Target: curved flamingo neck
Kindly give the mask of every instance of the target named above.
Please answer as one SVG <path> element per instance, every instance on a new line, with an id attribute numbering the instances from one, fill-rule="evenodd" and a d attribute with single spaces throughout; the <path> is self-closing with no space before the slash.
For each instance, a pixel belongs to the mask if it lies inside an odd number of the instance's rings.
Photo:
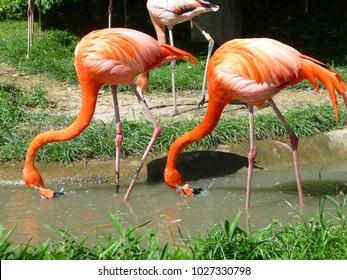
<path id="1" fill-rule="evenodd" d="M 64 129 L 53 131 L 48 131 L 40 134 L 34 138 L 30 144 L 26 154 L 24 172 L 28 172 L 35 169 L 34 165 L 34 161 L 37 153 L 41 147 L 49 143 L 54 142 L 62 142 L 76 137 L 84 131 L 89 124 L 93 116 L 95 109 L 97 99 L 97 95 L 102 85 L 94 85 L 90 83 L 86 82 L 81 82 L 82 94 L 82 103 L 81 110 L 78 116 L 74 122 L 68 127 Z"/>
<path id="2" fill-rule="evenodd" d="M 158 42 L 161 44 L 165 44 L 166 42 L 165 25 L 158 21 L 152 17 L 151 16 L 151 20 L 153 25 L 154 26 L 157 37 Z"/>
<path id="3" fill-rule="evenodd" d="M 188 145 L 194 142 L 198 141 L 202 139 L 212 132 L 218 123 L 221 116 L 223 110 L 227 103 L 226 101 L 220 100 L 220 102 L 211 102 L 210 100 L 207 110 L 206 114 L 204 118 L 200 124 L 195 128 L 177 138 L 171 146 L 168 153 L 167 161 L 166 165 L 166 169 L 176 169 L 176 164 L 180 154 Z"/>

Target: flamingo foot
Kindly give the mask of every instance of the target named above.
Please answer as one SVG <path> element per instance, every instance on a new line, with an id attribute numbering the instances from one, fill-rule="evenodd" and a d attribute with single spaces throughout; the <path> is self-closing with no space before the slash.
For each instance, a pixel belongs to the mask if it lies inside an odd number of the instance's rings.
<path id="1" fill-rule="evenodd" d="M 175 109 L 171 112 L 167 113 L 163 113 L 162 116 L 165 117 L 173 117 L 179 114 L 178 110 L 176 109 Z"/>
<path id="2" fill-rule="evenodd" d="M 197 109 L 202 108 L 206 101 L 205 98 L 205 96 L 204 93 L 197 104 L 197 108 L 199 108 Z"/>

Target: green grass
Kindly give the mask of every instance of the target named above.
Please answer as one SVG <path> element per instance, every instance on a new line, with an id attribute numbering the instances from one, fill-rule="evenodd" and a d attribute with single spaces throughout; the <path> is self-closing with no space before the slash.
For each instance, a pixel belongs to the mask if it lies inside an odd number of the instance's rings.
<path id="1" fill-rule="evenodd" d="M 277 220 L 273 220 L 267 227 L 252 231 L 246 231 L 239 226 L 241 211 L 232 222 L 227 220 L 217 223 L 205 233 L 199 233 L 195 236 L 184 236 L 181 232 L 181 238 L 185 246 L 178 246 L 173 242 L 164 243 L 157 237 L 155 228 L 149 227 L 150 221 L 135 227 L 129 226 L 125 229 L 111 213 L 109 216 L 114 228 L 113 232 L 106 234 L 100 231 L 96 232 L 95 246 L 89 247 L 87 238 L 78 242 L 76 237 L 72 236 L 67 232 L 48 226 L 51 230 L 57 234 L 57 241 L 48 239 L 36 245 L 32 245 L 29 241 L 23 244 L 13 244 L 10 240 L 15 228 L 5 232 L 4 225 L 0 226 L 0 259 L 21 260 L 125 260 L 219 260 L 224 259 L 247 260 L 345 260 L 347 255 L 347 229 L 345 220 L 346 210 L 346 197 L 342 200 L 337 200 L 330 197 L 321 198 L 321 204 L 318 213 L 308 218 L 296 213 L 293 225 L 284 224 Z M 326 199 L 335 204 L 336 214 L 327 213 L 324 207 Z"/>
<path id="2" fill-rule="evenodd" d="M 342 209 L 346 203 L 346 198 L 342 201 L 338 202 L 330 197 L 325 197 L 319 202 L 321 203 L 318 214 L 313 216 L 308 220 L 299 214 L 297 214 L 295 224 L 291 225 L 284 224 L 277 220 L 273 220 L 267 227 L 258 230 L 249 234 L 238 227 L 239 214 L 231 224 L 227 220 L 223 223 L 216 224 L 212 229 L 208 231 L 207 236 L 200 236 L 192 238 L 188 244 L 192 244 L 189 248 L 193 255 L 193 259 L 210 259 L 267 260 L 271 259 L 282 260 L 306 260 L 345 259 L 347 255 L 347 248 L 345 247 L 347 240 L 345 235 L 346 227 L 345 210 Z M 331 201 L 336 204 L 337 213 L 332 218 L 328 218 L 324 210 L 325 200 Z"/>
<path id="3" fill-rule="evenodd" d="M 0 85 L 0 118 L 2 122 L 0 129 L 0 162 L 24 160 L 26 150 L 31 140 L 39 133 L 53 129 L 57 130 L 67 127 L 73 122 L 74 118 L 66 116 L 54 116 L 49 113 L 49 101 L 46 93 L 39 87 L 35 87 L 29 92 L 25 92 L 13 86 Z M 89 127 L 78 137 L 66 142 L 48 144 L 41 149 L 37 156 L 37 161 L 69 163 L 87 158 L 109 159 L 114 158 L 115 150 L 114 144 L 115 132 L 115 122 L 105 123 L 98 121 L 92 121 Z M 340 110 L 339 122 L 336 126 L 332 105 L 328 104 L 324 106 L 312 106 L 304 108 L 297 108 L 283 114 L 299 137 L 309 137 L 325 131 L 344 127 L 347 123 L 347 110 Z M 232 119 L 221 119 L 215 130 L 205 138 L 191 145 L 186 149 L 213 149 L 222 144 L 234 144 L 244 141 L 249 141 L 249 127 L 247 118 L 236 117 Z M 149 122 L 124 121 L 122 124 L 124 136 L 122 151 L 122 157 L 142 155 L 152 135 L 153 125 Z M 152 153 L 166 153 L 174 140 L 182 134 L 198 125 L 199 121 L 193 120 L 186 122 L 162 122 L 163 131 L 153 147 Z M 275 114 L 255 116 L 255 131 L 257 139 L 287 138 L 287 134 Z"/>
<path id="4" fill-rule="evenodd" d="M 66 31 L 58 30 L 44 30 L 40 39 L 37 31 L 34 35 L 34 43 L 30 53 L 30 59 L 26 59 L 27 51 L 27 26 L 25 21 L 5 21 L 0 23 L 0 37 L 2 42 L 0 45 L 0 61 L 12 65 L 21 72 L 32 74 L 42 74 L 51 78 L 71 83 L 77 84 L 78 82 L 74 67 L 74 50 L 80 38 Z M 178 61 L 176 69 L 176 86 L 177 90 L 183 90 L 200 89 L 202 84 L 205 57 L 200 57 L 197 67 L 186 61 Z M 151 71 L 150 74 L 151 81 L 147 93 L 157 90 L 171 92 L 171 71 L 168 71 L 169 63 Z M 120 92 L 125 89 L 125 85 L 119 87 Z M 35 26 L 36 30 L 39 26 Z M 189 76 L 185 73 L 189 72 Z"/>
<path id="5" fill-rule="evenodd" d="M 16 229 L 5 231 L 5 225 L 0 226 L 0 259 L 7 259 L 346 259 L 347 247 L 345 217 L 346 198 L 341 204 L 336 202 L 337 212 L 330 220 L 322 204 L 319 214 L 311 216 L 310 221 L 299 216 L 297 224 L 291 225 L 283 224 L 279 221 L 273 221 L 265 228 L 250 233 L 238 227 L 239 215 L 232 221 L 219 222 L 205 233 L 201 233 L 197 236 L 182 236 L 186 246 L 182 247 L 169 243 L 163 245 L 156 235 L 156 230 L 148 227 L 147 223 L 134 227 L 123 228 L 111 214 L 110 218 L 115 228 L 115 233 L 107 234 L 97 231 L 95 245 L 92 249 L 87 246 L 87 239 L 79 242 L 77 238 L 63 231 L 47 226 L 57 234 L 57 241 L 46 240 L 36 246 L 29 241 L 23 244 L 12 244 L 11 235 Z M 0 163 L 11 161 L 22 161 L 29 143 L 38 133 L 52 129 L 66 128 L 75 118 L 63 116 L 52 116 L 48 110 L 50 102 L 46 93 L 39 87 L 32 88 L 28 93 L 10 85 L 0 85 Z M 76 75 L 73 67 L 73 50 L 79 38 L 66 31 L 56 30 L 45 30 L 41 39 L 36 36 L 30 59 L 26 59 L 26 22 L 8 22 L 0 22 L 0 61 L 10 64 L 25 73 L 40 74 L 71 83 L 77 83 Z M 38 161 L 67 163 L 87 158 L 114 158 L 115 123 L 93 122 L 83 134 L 71 141 L 46 145 L 40 151 L 37 157 Z M 347 120 L 347 110 L 340 110 L 339 124 L 336 125 L 332 107 L 329 103 L 327 106 L 300 108 L 285 113 L 285 117 L 299 137 L 309 137 L 322 132 L 346 126 Z M 215 130 L 206 138 L 190 146 L 189 149 L 212 149 L 221 144 L 232 144 L 242 141 L 248 141 L 248 118 L 235 118 L 231 120 L 222 119 Z M 153 129 L 151 124 L 126 121 L 123 125 L 124 137 L 122 152 L 123 157 L 142 154 L 150 138 Z M 198 68 L 186 62 L 179 62 L 177 68 L 177 90 L 197 89 L 201 87 L 204 56 L 199 56 L 200 60 Z M 196 126 L 199 121 L 191 121 L 184 123 L 162 124 L 163 131 L 153 149 L 152 153 L 166 153 L 171 143 L 180 135 Z M 262 116 L 256 116 L 256 139 L 287 137 L 275 114 Z M 166 65 L 151 72 L 151 84 L 147 92 L 170 91 L 171 77 Z M 346 78 L 347 68 L 342 64 L 344 57 L 340 58 L 337 70 Z M 306 83 L 300 83 L 295 89 L 305 89 L 312 87 Z"/>
<path id="6" fill-rule="evenodd" d="M 62 80 L 69 82 L 77 82 L 73 62 L 73 52 L 78 40 L 77 36 L 72 35 L 66 31 L 56 30 L 48 30 L 42 33 L 42 39 L 39 38 L 38 32 L 35 32 L 34 41 L 34 46 L 31 50 L 30 59 L 27 59 L 27 26 L 25 21 L 22 22 L 10 21 L 8 22 L 2 22 L 1 25 L 0 37 L 2 41 L 0 45 L 0 61 L 7 63 L 16 67 L 19 71 L 34 74 L 43 74 L 55 79 Z M 37 30 L 39 26 L 35 25 L 35 30 Z"/>
<path id="7" fill-rule="evenodd" d="M 30 59 L 26 59 L 26 22 L 6 21 L 0 23 L 0 37 L 4 44 L 0 44 L 0 61 L 11 64 L 21 71 L 28 73 L 41 74 L 72 83 L 78 83 L 73 65 L 73 50 L 79 38 L 66 31 L 56 30 L 45 30 L 40 39 L 36 33 Z M 11 160 L 22 160 L 29 140 L 40 132 L 50 129 L 58 129 L 68 126 L 74 119 L 67 117 L 53 117 L 47 115 L 47 111 L 37 114 L 23 115 L 21 101 L 16 101 L 19 106 L 11 111 L 12 117 L 2 114 L 6 125 L 0 128 L 3 132 L 0 141 L 2 148 L 0 152 L 0 162 Z M 83 135 L 69 142 L 50 145 L 41 150 L 37 160 L 70 162 L 87 157 L 108 158 L 114 155 L 113 141 L 114 135 L 114 124 L 102 124 L 93 122 Z M 331 112 L 331 106 L 325 106 L 321 108 L 314 107 L 288 112 L 286 116 L 296 132 L 301 137 L 311 136 L 317 133 L 336 128 Z M 189 148 L 213 148 L 220 144 L 231 144 L 240 141 L 248 140 L 248 125 L 246 119 L 234 119 L 233 121 L 221 120 L 216 130 L 206 138 L 194 144 Z M 130 135 L 126 134 L 122 152 L 124 156 L 141 154 L 150 137 L 152 129 L 149 123 L 142 124 L 129 122 L 124 122 L 124 133 L 137 131 Z M 205 57 L 201 56 L 198 68 L 187 62 L 178 62 L 176 86 L 178 90 L 200 89 L 202 82 L 203 64 Z M 181 134 L 197 125 L 196 120 L 187 123 L 170 126 L 163 124 L 164 130 L 154 148 L 154 152 L 166 152 L 171 142 Z M 259 116 L 256 120 L 256 133 L 258 139 L 281 137 L 285 135 L 284 130 L 274 115 L 263 117 Z M 170 91 L 171 85 L 171 77 L 168 64 L 151 71 L 151 82 L 147 93 L 158 90 L 163 91 Z M 294 86 L 295 89 L 305 89 L 312 88 L 306 81 Z M 338 127 L 344 126 L 346 122 L 345 110 L 341 110 L 340 122 Z M 340 66 L 337 70 L 345 77 L 347 77 L 346 67 Z M 19 130 L 15 131 L 7 129 L 12 125 Z M 1 105 L 3 110 L 9 111 L 3 107 L 7 102 Z M 21 92 L 22 97 L 27 94 Z M 2 91 L 6 90 L 4 85 Z M 136 140 L 144 139 L 140 142 Z"/>

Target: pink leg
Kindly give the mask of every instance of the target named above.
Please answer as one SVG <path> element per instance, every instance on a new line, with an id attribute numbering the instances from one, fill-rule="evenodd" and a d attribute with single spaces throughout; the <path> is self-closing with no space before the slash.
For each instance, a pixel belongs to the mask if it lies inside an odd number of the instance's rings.
<path id="1" fill-rule="evenodd" d="M 249 105 L 249 114 L 250 134 L 250 149 L 248 155 L 248 172 L 247 181 L 246 202 L 246 209 L 250 209 L 250 201 L 251 187 L 253 171 L 254 159 L 255 161 L 256 153 L 255 137 L 254 130 L 254 115 L 253 106 Z"/>
<path id="2" fill-rule="evenodd" d="M 112 94 L 114 103 L 115 114 L 116 122 L 116 136 L 115 140 L 116 150 L 116 193 L 120 192 L 119 191 L 119 186 L 120 168 L 120 164 L 121 146 L 123 138 L 122 128 L 120 120 L 119 108 L 117 96 L 117 86 L 115 85 L 111 85 Z"/>
<path id="3" fill-rule="evenodd" d="M 131 192 L 136 181 L 139 175 L 141 169 L 149 153 L 153 146 L 153 145 L 160 134 L 162 129 L 150 111 L 147 105 L 140 94 L 138 93 L 134 84 L 135 83 L 131 83 L 130 86 L 132 90 L 135 94 L 138 100 L 138 101 L 142 106 L 154 126 L 154 131 L 152 135 L 152 137 L 143 155 L 137 168 L 135 173 L 129 186 L 126 194 L 124 198 L 124 201 L 129 201 Z"/>
<path id="4" fill-rule="evenodd" d="M 178 114 L 177 103 L 176 93 L 175 84 L 175 77 L 176 65 L 176 61 L 171 61 L 170 65 L 171 69 L 172 79 L 172 85 L 173 103 L 173 110 L 171 113 L 167 113 L 163 114 L 163 116 L 168 117 L 176 116 Z M 172 27 L 169 27 L 169 35 L 170 45 L 174 46 L 173 36 Z"/>
<path id="5" fill-rule="evenodd" d="M 111 0 L 109 1 L 108 12 L 108 28 L 111 28 L 112 26 L 112 19 L 113 5 L 113 1 Z"/>
<path id="6" fill-rule="evenodd" d="M 301 183 L 299 167 L 298 152 L 298 143 L 299 139 L 298 138 L 289 125 L 285 120 L 283 116 L 276 105 L 272 99 L 269 99 L 268 102 L 275 112 L 283 125 L 290 138 L 293 155 L 294 164 L 296 180 L 297 184 L 299 199 L 301 207 L 302 206 L 304 206 L 304 201 L 302 187 Z"/>
<path id="7" fill-rule="evenodd" d="M 28 5 L 27 15 L 28 19 L 28 37 L 27 54 L 27 58 L 31 57 L 30 56 L 30 49 L 32 48 L 33 44 L 33 32 L 34 14 L 34 0 L 29 0 Z"/>

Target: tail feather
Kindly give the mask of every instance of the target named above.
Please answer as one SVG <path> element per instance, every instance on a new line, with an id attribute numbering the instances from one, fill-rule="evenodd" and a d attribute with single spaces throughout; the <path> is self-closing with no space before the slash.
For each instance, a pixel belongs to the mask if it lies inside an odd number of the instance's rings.
<path id="1" fill-rule="evenodd" d="M 195 65 L 197 65 L 197 58 L 191 54 L 185 51 L 170 45 L 166 44 L 161 44 L 162 49 L 161 50 L 161 55 L 156 64 L 152 64 L 149 68 L 146 69 L 146 72 L 150 70 L 160 66 L 166 63 L 176 60 L 180 60 L 180 59 L 184 60 L 188 60 Z"/>
<path id="2" fill-rule="evenodd" d="M 338 122 L 338 104 L 335 92 L 335 90 L 341 95 L 347 109 L 347 98 L 345 93 L 347 90 L 347 85 L 343 78 L 336 72 L 328 66 L 321 62 L 315 59 L 308 56 L 302 55 L 302 57 L 306 63 L 303 63 L 302 68 L 303 75 L 305 79 L 306 79 L 314 86 L 317 91 L 319 91 L 319 87 L 316 80 L 317 79 L 325 86 L 329 93 L 333 105 L 336 118 L 336 122 Z"/>
<path id="3" fill-rule="evenodd" d="M 163 51 L 165 54 L 166 55 L 170 55 L 168 58 L 169 61 L 180 59 L 188 60 L 195 65 L 197 65 L 197 58 L 191 54 L 183 50 L 173 46 L 166 44 L 161 44 Z"/>

